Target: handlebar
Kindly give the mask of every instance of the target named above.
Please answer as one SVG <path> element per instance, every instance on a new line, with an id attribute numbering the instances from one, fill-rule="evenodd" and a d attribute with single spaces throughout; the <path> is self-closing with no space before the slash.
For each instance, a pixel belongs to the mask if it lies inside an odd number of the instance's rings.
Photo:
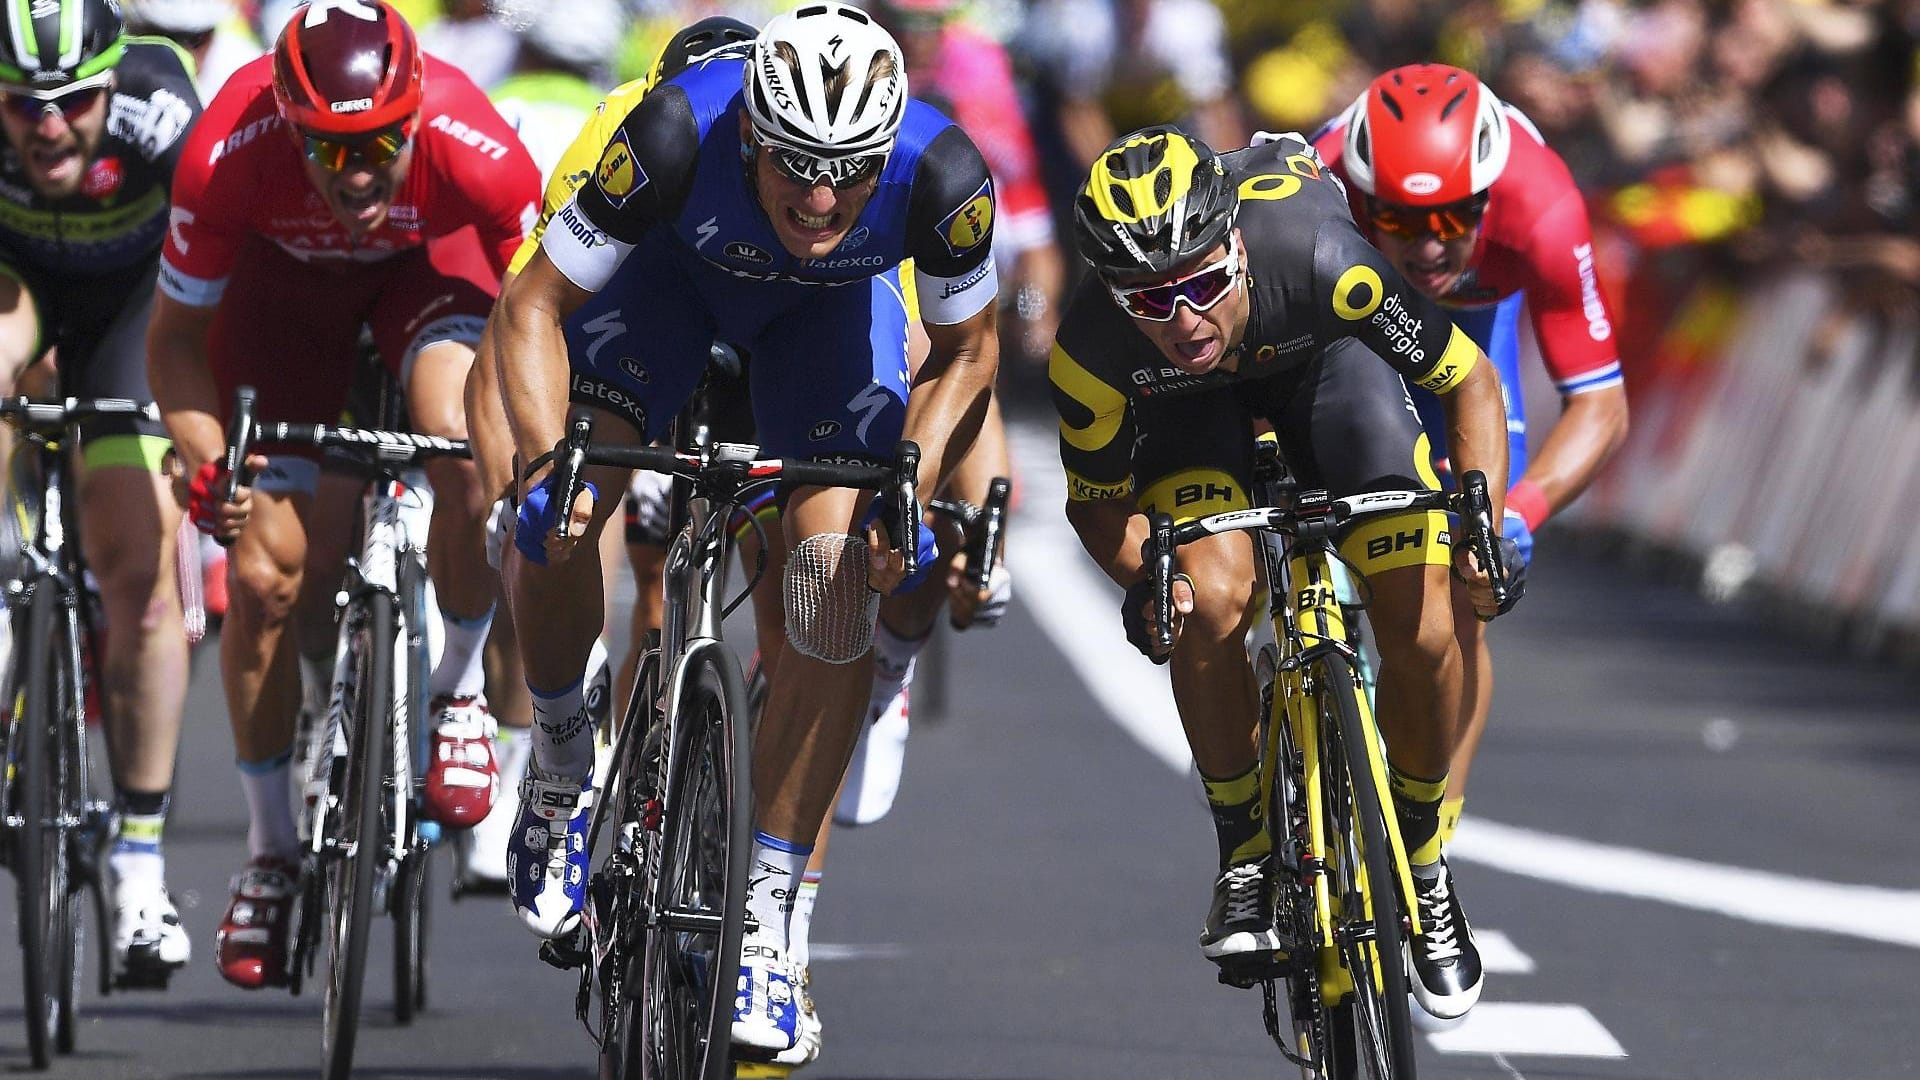
<path id="1" fill-rule="evenodd" d="M 152 403 L 119 398 L 84 399 L 71 397 L 60 399 L 36 399 L 21 396 L 0 399 L 0 419 L 12 421 L 24 428 L 38 430 L 57 429 L 74 421 L 106 416 L 137 417 L 157 422 L 159 418 L 157 406 Z"/>
<path id="2" fill-rule="evenodd" d="M 1492 521 L 1491 502 L 1485 475 L 1475 469 L 1462 475 L 1460 494 L 1432 491 L 1379 491 L 1332 499 L 1323 492 L 1302 492 L 1294 506 L 1255 508 L 1221 513 L 1176 524 L 1170 515 L 1157 512 L 1149 515 L 1149 535 L 1142 545 L 1142 559 L 1149 576 L 1158 617 L 1153 628 L 1158 663 L 1164 663 L 1172 647 L 1172 625 L 1165 615 L 1171 611 L 1175 550 L 1202 537 L 1235 531 L 1266 530 L 1301 538 L 1330 538 L 1335 530 L 1355 520 L 1383 514 L 1435 510 L 1458 513 L 1466 529 L 1467 542 L 1480 565 L 1486 569 L 1499 612 L 1508 611 L 1515 600 Z"/>
<path id="3" fill-rule="evenodd" d="M 974 590 L 984 592 L 989 588 L 999 553 L 1000 539 L 1004 529 L 1010 501 L 1010 481 L 1004 477 L 996 477 L 991 481 L 984 505 L 978 506 L 963 500 L 936 499 L 928 501 L 927 510 L 950 519 L 960 527 L 966 538 L 966 571 Z"/>

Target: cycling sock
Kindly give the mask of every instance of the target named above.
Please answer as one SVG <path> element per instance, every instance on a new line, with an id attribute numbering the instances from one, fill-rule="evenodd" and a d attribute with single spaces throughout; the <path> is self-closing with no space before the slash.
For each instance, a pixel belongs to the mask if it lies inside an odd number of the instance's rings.
<path id="1" fill-rule="evenodd" d="M 918 654 L 930 640 L 931 632 L 917 639 L 907 638 L 890 629 L 883 620 L 878 620 L 873 637 L 874 675 L 866 722 L 871 723 L 884 713 L 891 702 L 904 687 L 910 686 L 914 676 Z"/>
<path id="2" fill-rule="evenodd" d="M 582 679 L 557 692 L 543 691 L 529 684 L 534 714 L 532 741 L 533 760 L 544 774 L 585 779 L 593 763 L 593 741 Z"/>
<path id="3" fill-rule="evenodd" d="M 241 784 L 249 809 L 248 848 L 251 857 L 269 856 L 291 861 L 297 856 L 299 843 L 292 810 L 289 785 L 291 754 L 290 749 L 262 762 L 237 761 L 241 777 Z"/>
<path id="4" fill-rule="evenodd" d="M 1440 818 L 1440 837 L 1443 848 L 1450 844 L 1463 810 L 1464 797 L 1445 798 L 1441 803 Z"/>
<path id="5" fill-rule="evenodd" d="M 429 692 L 430 696 L 478 697 L 485 689 L 484 646 L 493 620 L 494 608 L 490 606 L 482 614 L 469 618 L 456 616 L 443 611 L 444 643 L 441 659 L 429 677 Z"/>
<path id="6" fill-rule="evenodd" d="M 748 914 L 758 923 L 761 942 L 776 944 L 784 951 L 789 941 L 789 923 L 806 865 L 812 852 L 812 845 L 803 845 L 756 831 L 754 835 L 746 907 Z"/>
<path id="7" fill-rule="evenodd" d="M 527 763 L 532 749 L 533 729 L 529 727 L 511 727 L 501 723 L 497 730 L 495 745 L 496 768 L 500 779 L 502 797 L 514 791 L 526 774 Z"/>
<path id="8" fill-rule="evenodd" d="M 1221 869 L 1266 856 L 1271 852 L 1271 838 L 1264 826 L 1259 770 L 1257 764 L 1234 777 L 1221 780 L 1212 779 L 1202 773 L 1201 778 L 1216 829 Z"/>
<path id="9" fill-rule="evenodd" d="M 795 901 L 789 928 L 789 959 L 795 971 L 803 971 L 810 959 L 810 939 L 811 921 L 822 874 L 819 870 L 808 869 L 804 871 Z"/>
<path id="10" fill-rule="evenodd" d="M 1447 782 L 1445 775 L 1437 779 L 1425 779 L 1403 772 L 1389 763 L 1390 788 L 1402 838 L 1411 866 L 1422 867 L 1438 862 L 1441 853 L 1440 813 Z"/>
<path id="11" fill-rule="evenodd" d="M 108 858 L 110 868 L 116 880 L 124 881 L 138 879 L 160 882 L 164 880 L 164 857 L 162 835 L 170 794 L 165 791 L 156 793 L 121 790 L 117 794 L 118 824 Z"/>

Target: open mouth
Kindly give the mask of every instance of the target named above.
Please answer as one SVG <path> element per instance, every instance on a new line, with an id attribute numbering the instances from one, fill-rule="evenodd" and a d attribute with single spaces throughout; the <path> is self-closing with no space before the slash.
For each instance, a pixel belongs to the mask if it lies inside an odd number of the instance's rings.
<path id="1" fill-rule="evenodd" d="M 1213 336 L 1197 341 L 1189 341 L 1174 343 L 1178 366 L 1192 373 L 1201 373 L 1211 369 L 1220 355 L 1219 340 Z"/>
<path id="2" fill-rule="evenodd" d="M 374 221 L 386 208 L 387 185 L 375 183 L 363 191 L 337 189 L 335 195 L 336 205 L 352 220 L 363 223 Z"/>
<path id="3" fill-rule="evenodd" d="M 28 159 L 32 167 L 48 180 L 56 182 L 67 180 L 78 174 L 81 164 L 81 155 L 77 147 L 70 146 L 58 147 L 36 146 L 29 151 Z"/>
<path id="4" fill-rule="evenodd" d="M 807 214 L 793 207 L 787 207 L 787 220 L 796 232 L 814 234 L 814 238 L 821 239 L 831 235 L 836 231 L 840 220 L 840 213 L 836 211 L 821 215 Z"/>

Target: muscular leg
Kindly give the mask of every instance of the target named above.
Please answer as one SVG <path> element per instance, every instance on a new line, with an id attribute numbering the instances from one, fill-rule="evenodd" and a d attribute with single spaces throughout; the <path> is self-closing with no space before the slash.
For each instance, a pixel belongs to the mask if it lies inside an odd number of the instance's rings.
<path id="1" fill-rule="evenodd" d="M 244 764 L 267 762 L 283 754 L 290 748 L 299 696 L 298 675 L 290 629 L 302 581 L 307 543 L 305 518 L 312 504 L 312 496 L 255 492 L 252 517 L 232 549 L 229 563 L 234 586 L 221 638 L 222 674 L 238 759 Z"/>
<path id="2" fill-rule="evenodd" d="M 1448 790 L 1442 811 L 1442 842 L 1449 840 L 1458 821 L 1472 764 L 1489 718 L 1494 685 L 1493 663 L 1486 636 L 1486 625 L 1475 616 L 1466 598 L 1465 589 L 1456 583 L 1454 597 L 1455 636 L 1463 655 L 1462 727 L 1452 758 Z"/>
<path id="3" fill-rule="evenodd" d="M 1194 582 L 1194 610 L 1185 617 L 1170 664 L 1173 694 L 1197 766 L 1204 777 L 1225 778 L 1243 775 L 1257 760 L 1258 689 L 1244 643 L 1255 611 L 1253 547 L 1244 534 L 1230 533 L 1206 538 L 1181 549 L 1180 565 Z"/>
<path id="4" fill-rule="evenodd" d="M 493 607 L 493 573 L 485 558 L 485 524 L 494 499 L 474 462 L 442 457 L 430 463 L 427 470 L 435 495 L 431 531 L 437 541 L 429 546 L 428 567 L 442 611 L 457 618 L 474 619 L 485 616 Z M 419 431 L 452 439 L 467 439 L 469 431 L 463 400 L 473 359 L 472 347 L 456 342 L 440 342 L 421 351 L 415 359 L 406 390 L 409 415 Z"/>
<path id="5" fill-rule="evenodd" d="M 1409 773 L 1428 778 L 1446 777 L 1460 726 L 1460 704 L 1464 678 L 1460 647 L 1455 639 L 1448 568 L 1424 565 L 1384 571 L 1369 579 L 1375 596 L 1369 612 L 1381 658 L 1377 699 L 1380 726 L 1394 764 Z"/>

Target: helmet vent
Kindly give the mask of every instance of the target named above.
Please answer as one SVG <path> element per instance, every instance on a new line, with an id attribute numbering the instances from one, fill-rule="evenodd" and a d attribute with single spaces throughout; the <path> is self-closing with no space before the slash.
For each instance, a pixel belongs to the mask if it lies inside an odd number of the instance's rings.
<path id="1" fill-rule="evenodd" d="M 1468 91 L 1462 90 L 1447 102 L 1440 111 L 1439 117 L 1442 122 L 1446 121 L 1456 109 L 1466 101 Z"/>
<path id="2" fill-rule="evenodd" d="M 1135 208 L 1130 195 L 1124 185 L 1118 184 L 1109 184 L 1109 190 L 1110 196 L 1116 209 L 1123 214 L 1130 216 L 1135 215 Z"/>
<path id="3" fill-rule="evenodd" d="M 1494 133 L 1490 125 L 1482 123 L 1477 130 L 1475 161 L 1483 161 L 1492 155 Z"/>
<path id="4" fill-rule="evenodd" d="M 1381 101 L 1397 121 L 1405 121 L 1404 111 L 1394 96 L 1383 89 L 1379 95 Z"/>
<path id="5" fill-rule="evenodd" d="M 1154 189 L 1155 204 L 1164 206 L 1171 200 L 1173 182 L 1171 170 L 1161 170 L 1156 175 Z"/>

